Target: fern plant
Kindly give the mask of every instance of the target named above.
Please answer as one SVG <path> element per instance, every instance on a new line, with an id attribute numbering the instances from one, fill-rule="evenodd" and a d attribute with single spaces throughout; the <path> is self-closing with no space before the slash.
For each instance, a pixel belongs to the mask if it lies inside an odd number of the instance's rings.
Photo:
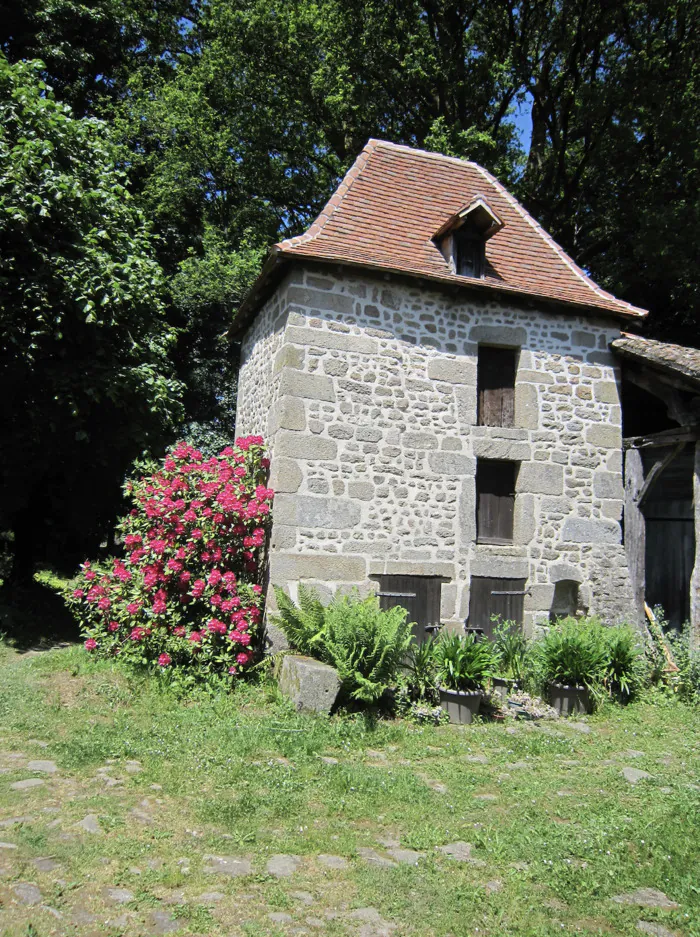
<path id="1" fill-rule="evenodd" d="M 413 642 L 411 625 L 407 620 L 408 611 L 399 607 L 382 610 L 376 597 L 361 599 L 356 595 L 335 598 L 325 610 L 325 629 L 323 633 L 323 642 L 328 660 L 338 670 L 345 696 L 353 700 L 371 703 L 377 702 L 387 689 L 393 684 Z"/>
<path id="2" fill-rule="evenodd" d="M 325 609 L 316 591 L 300 582 L 298 589 L 298 607 L 281 588 L 275 586 L 274 590 L 279 611 L 278 615 L 271 616 L 272 623 L 282 630 L 293 649 L 301 654 L 323 660 L 325 647 L 324 643 Z"/>
<path id="3" fill-rule="evenodd" d="M 459 691 L 473 691 L 483 688 L 486 682 L 493 674 L 495 667 L 494 652 L 489 642 L 477 639 L 473 634 L 464 635 L 456 634 L 443 634 L 438 643 L 435 652 L 438 684 L 444 689 Z"/>
<path id="4" fill-rule="evenodd" d="M 528 647 L 528 643 L 521 626 L 515 622 L 510 620 L 501 621 L 499 617 L 493 617 L 493 621 L 497 622 L 494 632 L 494 640 L 493 645 L 499 676 L 520 683 L 523 676 Z"/>

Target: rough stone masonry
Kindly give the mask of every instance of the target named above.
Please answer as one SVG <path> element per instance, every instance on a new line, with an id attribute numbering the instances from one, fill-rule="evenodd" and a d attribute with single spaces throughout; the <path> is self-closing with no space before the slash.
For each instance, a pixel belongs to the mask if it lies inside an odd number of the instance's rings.
<path id="1" fill-rule="evenodd" d="M 621 333 L 613 318 L 513 303 L 506 297 L 452 292 L 401 278 L 310 263 L 293 267 L 261 309 L 243 339 L 236 432 L 264 435 L 272 457 L 271 486 L 276 490 L 270 558 L 270 581 L 293 592 L 300 580 L 317 586 L 326 597 L 337 589 L 376 590 L 378 574 L 443 576 L 441 616 L 446 625 L 460 625 L 468 614 L 471 576 L 526 578 L 525 624 L 528 631 L 549 614 L 557 581 L 578 582 L 580 606 L 611 620 L 624 619 L 632 604 L 620 523 L 623 504 L 621 414 L 616 369 L 608 344 Z M 479 458 L 518 460 L 513 544 L 476 543 L 475 461 Z M 519 348 L 515 395 L 515 427 L 477 426 L 477 353 L 479 344 Z"/>

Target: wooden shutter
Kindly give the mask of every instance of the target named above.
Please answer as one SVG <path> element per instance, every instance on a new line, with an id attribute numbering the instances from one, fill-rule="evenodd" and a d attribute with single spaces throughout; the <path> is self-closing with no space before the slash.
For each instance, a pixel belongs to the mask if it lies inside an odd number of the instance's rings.
<path id="1" fill-rule="evenodd" d="M 478 401 L 478 425 L 510 427 L 514 426 L 514 396 L 516 369 L 516 349 L 511 349 L 480 346 L 478 350 L 477 375 Z"/>
<path id="2" fill-rule="evenodd" d="M 422 643 L 431 632 L 431 628 L 440 624 L 441 580 L 435 577 L 383 575 L 378 577 L 380 583 L 379 598 L 381 608 L 387 609 L 398 605 L 407 609 L 410 621 L 414 623 L 413 632 L 418 642 Z"/>
<path id="3" fill-rule="evenodd" d="M 514 506 L 515 496 L 515 480 L 518 463 L 513 462 L 478 459 L 476 478 L 477 504 L 477 541 L 484 542 L 508 543 L 513 541 Z"/>
<path id="4" fill-rule="evenodd" d="M 526 580 L 483 577 L 472 577 L 470 585 L 470 599 L 468 627 L 482 629 L 488 637 L 492 636 L 495 625 L 491 618 L 495 615 L 504 620 L 512 620 L 519 624 L 523 624 L 524 597 Z"/>

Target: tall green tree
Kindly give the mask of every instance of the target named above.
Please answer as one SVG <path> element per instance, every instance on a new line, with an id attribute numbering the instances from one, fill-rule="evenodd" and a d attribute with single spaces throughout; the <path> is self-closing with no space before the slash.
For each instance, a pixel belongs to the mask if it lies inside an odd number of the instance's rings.
<path id="1" fill-rule="evenodd" d="M 41 79 L 42 62 L 10 64 L 0 55 L 0 394 L 5 415 L 0 430 L 0 521 L 15 534 L 15 577 L 27 579 L 36 559 L 75 561 L 92 539 L 100 539 L 120 497 L 120 482 L 131 461 L 146 448 L 158 443 L 180 416 L 180 386 L 173 376 L 170 355 L 176 337 L 165 317 L 163 276 L 149 227 L 125 186 L 125 178 L 117 163 L 118 151 L 105 124 L 91 118 L 76 119 L 66 105 L 58 103 Z"/>

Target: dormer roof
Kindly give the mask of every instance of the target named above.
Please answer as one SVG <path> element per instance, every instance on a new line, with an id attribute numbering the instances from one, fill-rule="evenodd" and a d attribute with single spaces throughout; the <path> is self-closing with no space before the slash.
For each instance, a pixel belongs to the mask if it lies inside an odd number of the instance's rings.
<path id="1" fill-rule="evenodd" d="M 434 241 L 439 241 L 449 234 L 469 224 L 481 237 L 485 241 L 489 239 L 503 228 L 505 223 L 500 219 L 489 205 L 485 198 L 480 195 L 446 221 L 433 236 Z"/>
<path id="2" fill-rule="evenodd" d="M 327 204 L 305 233 L 272 246 L 269 261 L 240 308 L 234 328 L 241 328 L 269 289 L 280 262 L 297 260 L 334 262 L 355 267 L 398 274 L 470 290 L 480 290 L 549 301 L 570 308 L 570 312 L 610 314 L 627 318 L 641 318 L 647 313 L 602 289 L 582 270 L 489 172 L 472 162 L 373 139 L 369 141 Z M 462 221 L 465 213 L 483 226 L 490 219 L 486 246 L 484 276 L 471 280 L 453 273 L 435 238 Z"/>

